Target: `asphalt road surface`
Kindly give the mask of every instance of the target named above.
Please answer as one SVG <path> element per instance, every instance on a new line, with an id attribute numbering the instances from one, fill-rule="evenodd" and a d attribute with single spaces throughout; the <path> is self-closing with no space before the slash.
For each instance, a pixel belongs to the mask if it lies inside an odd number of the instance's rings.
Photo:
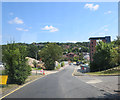
<path id="1" fill-rule="evenodd" d="M 51 74 L 39 79 L 36 81 L 25 86 L 4 98 L 109 98 L 115 98 L 115 95 L 111 95 L 109 92 L 101 91 L 99 88 L 95 87 L 92 85 L 80 80 L 80 79 L 74 76 L 72 76 L 73 71 L 75 66 L 71 65 L 72 66 L 69 66 L 57 73 Z"/>

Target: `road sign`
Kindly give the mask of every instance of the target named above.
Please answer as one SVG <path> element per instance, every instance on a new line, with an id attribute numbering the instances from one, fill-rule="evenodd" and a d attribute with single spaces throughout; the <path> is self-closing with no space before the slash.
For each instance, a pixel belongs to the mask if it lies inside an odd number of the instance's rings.
<path id="1" fill-rule="evenodd" d="M 8 77 L 8 75 L 0 75 L 0 85 L 6 85 Z"/>

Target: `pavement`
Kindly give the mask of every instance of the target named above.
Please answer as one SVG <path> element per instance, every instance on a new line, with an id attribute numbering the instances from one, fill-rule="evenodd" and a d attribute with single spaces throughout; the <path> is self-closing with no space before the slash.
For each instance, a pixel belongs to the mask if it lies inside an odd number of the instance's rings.
<path id="1" fill-rule="evenodd" d="M 92 81 L 94 80 L 89 78 L 91 77 L 83 78 L 87 76 L 85 76 L 77 77 L 72 75 L 73 72 L 76 67 L 77 66 L 71 65 L 64 68 L 64 69 L 56 73 L 50 74 L 43 77 L 21 88 L 5 97 L 6 98 L 116 98 L 117 96 L 117 94 L 115 93 L 113 94 L 107 91 L 105 91 L 101 90 L 101 88 L 93 86 L 91 83 L 96 83 L 94 84 L 101 83 L 101 81 L 98 81 L 100 78 L 98 80 L 96 81 Z M 109 78 L 106 80 L 108 78 L 104 79 L 105 81 L 109 83 L 113 79 Z M 113 80 L 113 82 L 114 82 L 116 83 L 117 82 Z M 102 76 L 101 79 L 102 80 Z"/>
<path id="2" fill-rule="evenodd" d="M 62 70 L 68 66 L 68 64 L 67 64 L 63 67 L 62 67 L 58 70 L 49 70 L 51 71 L 47 70 L 44 70 L 45 74 L 46 75 L 53 74 L 58 72 Z M 32 70 L 31 72 L 33 76 L 34 75 L 36 74 L 36 70 Z M 41 70 L 37 70 L 37 74 L 39 75 L 44 73 L 41 72 Z"/>
<path id="3" fill-rule="evenodd" d="M 98 88 L 102 90 L 102 91 L 106 91 L 112 94 L 113 94 L 117 93 L 115 91 L 117 90 L 118 92 L 118 86 L 119 82 L 118 84 L 119 76 L 99 76 L 95 75 L 97 76 L 88 75 L 82 72 L 85 72 L 81 69 L 80 68 L 79 66 L 76 66 L 74 70 L 73 75 L 77 77 L 75 78 L 77 78 L 82 81 L 93 86 Z"/>

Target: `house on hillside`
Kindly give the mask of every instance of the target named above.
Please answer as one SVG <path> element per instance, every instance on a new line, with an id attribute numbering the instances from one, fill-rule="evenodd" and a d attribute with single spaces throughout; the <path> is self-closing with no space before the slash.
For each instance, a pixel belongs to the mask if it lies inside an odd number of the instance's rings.
<path id="1" fill-rule="evenodd" d="M 45 64 L 43 62 L 35 59 L 33 58 L 27 57 L 25 58 L 29 60 L 27 61 L 28 65 L 29 65 L 33 68 L 34 67 L 33 62 L 34 60 L 36 62 L 38 66 L 36 67 L 41 67 Z"/>
<path id="2" fill-rule="evenodd" d="M 67 56 L 65 57 L 71 58 L 76 57 L 74 56 L 78 56 L 77 55 L 73 53 L 69 53 L 65 55 Z"/>

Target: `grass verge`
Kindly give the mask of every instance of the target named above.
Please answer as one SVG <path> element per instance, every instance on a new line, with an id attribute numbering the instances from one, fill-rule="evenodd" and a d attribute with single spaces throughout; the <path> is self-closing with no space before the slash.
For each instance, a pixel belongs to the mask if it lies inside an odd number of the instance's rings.
<path id="1" fill-rule="evenodd" d="M 92 75 L 120 75 L 120 66 L 106 70 L 97 72 L 91 72 L 85 74 Z"/>

